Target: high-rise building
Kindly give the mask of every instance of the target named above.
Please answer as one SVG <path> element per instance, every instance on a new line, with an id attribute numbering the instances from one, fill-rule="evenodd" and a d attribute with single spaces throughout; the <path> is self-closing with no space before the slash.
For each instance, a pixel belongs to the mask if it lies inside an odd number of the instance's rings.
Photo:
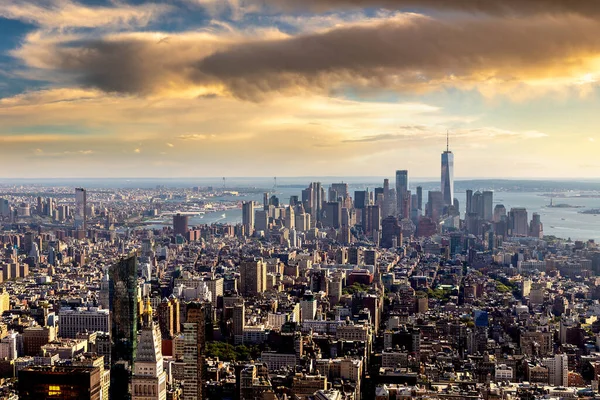
<path id="1" fill-rule="evenodd" d="M 327 202 L 325 206 L 324 216 L 323 221 L 323 226 L 327 227 L 331 227 L 336 229 L 341 226 L 341 218 L 342 220 L 341 214 L 342 206 L 341 202 L 335 201 L 333 202 Z"/>
<path id="2" fill-rule="evenodd" d="M 284 220 L 284 224 L 286 228 L 290 229 L 290 230 L 295 228 L 295 214 L 294 209 L 291 205 L 286 208 L 286 212 Z"/>
<path id="3" fill-rule="evenodd" d="M 493 217 L 493 192 L 491 191 L 484 191 L 482 194 L 482 207 L 483 205 L 482 211 L 483 215 L 481 216 L 487 221 L 492 221 Z"/>
<path id="4" fill-rule="evenodd" d="M 406 170 L 396 170 L 396 187 L 397 207 L 398 215 L 403 218 L 407 213 L 406 205 L 404 202 L 406 199 L 406 194 L 408 191 L 409 186 L 408 171 Z"/>
<path id="5" fill-rule="evenodd" d="M 111 313 L 112 347 L 111 357 L 113 362 L 119 365 L 113 365 L 111 372 L 111 398 L 125 398 L 129 381 L 129 372 L 120 361 L 131 364 L 136 358 L 139 306 L 137 273 L 138 269 L 137 256 L 134 254 L 111 266 L 109 270 L 109 308 Z"/>
<path id="6" fill-rule="evenodd" d="M 189 223 L 189 217 L 186 215 L 182 215 L 178 213 L 179 214 L 173 215 L 173 230 L 175 235 L 180 235 L 185 237 L 189 229 L 188 225 Z"/>
<path id="7" fill-rule="evenodd" d="M 364 209 L 368 204 L 368 191 L 355 191 L 354 194 L 354 208 L 357 209 Z"/>
<path id="8" fill-rule="evenodd" d="M 417 200 L 417 209 L 419 210 L 423 210 L 423 190 L 422 186 L 417 186 L 416 190 Z"/>
<path id="9" fill-rule="evenodd" d="M 473 191 L 469 189 L 467 190 L 466 191 L 466 206 L 465 215 L 470 213 L 473 212 Z"/>
<path id="10" fill-rule="evenodd" d="M 392 216 L 386 216 L 382 221 L 381 247 L 388 248 L 397 247 L 402 244 L 402 231 L 400 226 L 396 217 Z"/>
<path id="11" fill-rule="evenodd" d="M 505 206 L 501 204 L 497 204 L 494 208 L 493 217 L 493 222 L 497 223 L 501 221 L 506 218 L 506 210 Z"/>
<path id="12" fill-rule="evenodd" d="M 87 193 L 85 189 L 81 188 L 75 188 L 75 205 L 74 226 L 75 230 L 81 230 L 86 231 L 87 227 Z"/>
<path id="13" fill-rule="evenodd" d="M 528 236 L 529 232 L 528 225 L 528 219 L 527 210 L 524 208 L 511 208 L 508 218 L 508 228 L 510 236 Z"/>
<path id="14" fill-rule="evenodd" d="M 362 225 L 364 233 L 369 237 L 376 238 L 381 230 L 381 213 L 379 205 L 371 205 L 366 207 L 363 211 Z"/>
<path id="15" fill-rule="evenodd" d="M 530 229 L 529 236 L 539 238 L 543 238 L 543 224 L 542 224 L 540 215 L 537 213 L 533 213 L 532 218 L 530 225 Z"/>
<path id="16" fill-rule="evenodd" d="M 242 222 L 246 235 L 251 235 L 254 228 L 254 204 L 252 200 L 247 202 L 243 202 L 242 207 Z"/>
<path id="17" fill-rule="evenodd" d="M 324 190 L 320 182 L 312 182 L 309 186 L 310 202 L 309 206 L 310 210 L 311 219 L 316 226 L 316 223 L 321 221 L 322 215 L 322 209 L 325 196 L 324 195 Z M 303 196 L 304 198 L 304 191 Z"/>
<path id="18" fill-rule="evenodd" d="M 254 296 L 265 291 L 267 288 L 267 264 L 260 258 L 257 259 L 242 261 L 240 265 L 240 293 L 245 296 Z"/>
<path id="19" fill-rule="evenodd" d="M 329 201 L 337 201 L 341 198 L 342 200 L 349 196 L 348 188 L 348 184 L 346 183 L 333 183 L 330 187 L 330 193 L 333 197 L 329 197 Z"/>
<path id="20" fill-rule="evenodd" d="M 144 308 L 143 325 L 139 338 L 139 342 L 135 360 L 131 388 L 132 400 L 166 400 L 167 386 L 166 373 L 163 368 L 162 343 L 160 328 L 157 323 L 152 320 L 152 307 L 148 298 Z"/>
<path id="21" fill-rule="evenodd" d="M 194 302 L 187 305 L 187 317 L 184 326 L 184 381 L 183 400 L 204 400 L 203 387 L 203 372 L 206 344 L 205 328 L 206 324 L 205 304 Z"/>
<path id="22" fill-rule="evenodd" d="M 443 194 L 439 191 L 429 191 L 428 194 L 427 213 L 426 211 L 427 216 L 435 222 L 439 221 L 440 218 L 443 214 L 444 205 L 443 200 Z"/>
<path id="23" fill-rule="evenodd" d="M 441 189 L 444 205 L 447 206 L 453 205 L 454 195 L 454 155 L 449 149 L 448 136 L 447 138 L 447 149 L 442 153 L 441 158 Z"/>
<path id="24" fill-rule="evenodd" d="M 265 233 L 268 229 L 269 223 L 269 218 L 268 211 L 263 209 L 260 209 L 255 211 L 254 225 L 254 229 L 257 231 L 265 231 Z"/>

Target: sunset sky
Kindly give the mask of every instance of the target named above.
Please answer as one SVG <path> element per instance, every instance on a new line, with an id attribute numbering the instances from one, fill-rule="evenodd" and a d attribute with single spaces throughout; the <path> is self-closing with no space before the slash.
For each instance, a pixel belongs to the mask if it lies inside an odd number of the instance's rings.
<path id="1" fill-rule="evenodd" d="M 395 169 L 408 169 L 413 177 L 439 177 L 440 154 L 445 148 L 446 130 L 450 130 L 456 177 L 574 177 L 597 178 L 600 165 L 600 89 L 600 2 L 579 0 L 173 0 L 165 2 L 91 0 L 1 0 L 0 13 L 0 177 L 137 177 L 365 175 L 390 177 Z"/>

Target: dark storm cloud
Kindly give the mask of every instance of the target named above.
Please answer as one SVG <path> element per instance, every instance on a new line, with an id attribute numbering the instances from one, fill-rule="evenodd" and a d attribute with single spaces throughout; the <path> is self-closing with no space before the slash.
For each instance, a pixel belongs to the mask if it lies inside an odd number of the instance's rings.
<path id="1" fill-rule="evenodd" d="M 286 11 L 293 10 L 321 12 L 342 9 L 379 7 L 394 10 L 426 10 L 455 11 L 473 13 L 482 13 L 496 15 L 521 15 L 544 14 L 556 14 L 571 13 L 585 15 L 600 15 L 600 1 L 596 0 L 247 0 L 248 3 L 267 5 L 273 8 Z"/>
<path id="2" fill-rule="evenodd" d="M 218 86 L 237 97 L 256 100 L 272 92 L 328 89 L 345 85 L 392 88 L 398 90 L 417 91 L 444 85 L 487 82 L 515 82 L 536 78 L 563 77 L 582 67 L 585 61 L 600 52 L 600 24 L 593 20 L 574 16 L 559 18 L 541 17 L 517 19 L 491 18 L 465 18 L 449 22 L 418 16 L 392 18 L 383 22 L 347 25 L 327 31 L 274 40 L 245 40 L 232 45 L 228 42 L 208 41 L 202 38 L 181 40 L 173 34 L 168 41 L 159 42 L 155 39 L 127 38 L 78 42 L 55 46 L 36 58 L 36 64 L 76 77 L 79 83 L 110 92 L 146 94 L 166 89 L 182 89 L 191 85 Z"/>

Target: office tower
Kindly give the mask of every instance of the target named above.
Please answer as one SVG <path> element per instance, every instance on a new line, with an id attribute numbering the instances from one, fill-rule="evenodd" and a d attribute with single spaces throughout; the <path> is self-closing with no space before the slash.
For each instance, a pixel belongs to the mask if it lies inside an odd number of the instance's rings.
<path id="1" fill-rule="evenodd" d="M 441 191 L 429 191 L 428 194 L 427 212 L 427 216 L 435 222 L 439 221 L 443 214 L 444 203 L 443 202 L 443 197 Z"/>
<path id="2" fill-rule="evenodd" d="M 540 215 L 537 213 L 533 213 L 532 218 L 530 225 L 530 229 L 529 236 L 539 238 L 543 238 L 543 225 L 541 221 Z"/>
<path id="3" fill-rule="evenodd" d="M 476 191 L 472 196 L 471 205 L 471 212 L 477 214 L 477 216 L 481 219 L 485 218 L 484 217 L 483 196 L 480 191 Z"/>
<path id="4" fill-rule="evenodd" d="M 43 208 L 42 197 L 38 195 L 37 199 L 36 214 L 41 216 L 44 215 Z"/>
<path id="5" fill-rule="evenodd" d="M 110 315 L 109 310 L 92 308 L 88 309 L 82 307 L 77 309 L 72 309 L 64 308 L 59 311 L 59 337 L 64 338 L 76 338 L 78 333 L 89 332 L 101 332 L 110 333 Z"/>
<path id="6" fill-rule="evenodd" d="M 417 209 L 419 210 L 423 210 L 423 189 L 421 186 L 417 186 L 416 190 L 417 200 Z"/>
<path id="7" fill-rule="evenodd" d="M 289 204 L 291 207 L 295 207 L 296 205 L 300 204 L 299 197 L 297 195 L 293 195 L 289 197 L 291 198 L 290 199 Z"/>
<path id="8" fill-rule="evenodd" d="M 204 400 L 203 389 L 203 373 L 206 343 L 205 333 L 206 320 L 205 305 L 197 302 L 187 304 L 187 317 L 184 326 L 184 377 L 183 400 Z"/>
<path id="9" fill-rule="evenodd" d="M 19 399 L 24 400 L 56 399 L 75 400 L 98 400 L 102 399 L 102 367 L 43 365 L 26 367 L 19 372 L 18 377 Z"/>
<path id="10" fill-rule="evenodd" d="M 420 214 L 418 206 L 418 195 L 416 194 L 412 194 L 411 197 L 410 219 L 413 221 L 417 221 Z"/>
<path id="11" fill-rule="evenodd" d="M 368 204 L 368 191 L 355 191 L 354 194 L 354 208 L 357 209 L 364 209 Z"/>
<path id="12" fill-rule="evenodd" d="M 178 213 L 178 214 L 174 215 L 173 218 L 173 227 L 174 235 L 180 235 L 185 237 L 189 229 L 188 225 L 189 221 L 189 217 L 186 215 L 182 215 Z"/>
<path id="13" fill-rule="evenodd" d="M 466 191 L 466 207 L 465 214 L 469 214 L 469 213 L 473 212 L 473 191 L 469 189 L 467 190 Z"/>
<path id="14" fill-rule="evenodd" d="M 384 188 L 382 187 L 376 187 L 374 190 L 374 203 L 376 204 L 381 195 L 382 200 L 383 198 Z"/>
<path id="15" fill-rule="evenodd" d="M 402 243 L 402 231 L 400 226 L 396 217 L 392 216 L 388 216 L 383 219 L 381 224 L 382 228 L 381 247 L 386 248 L 392 248 L 400 246 Z"/>
<path id="16" fill-rule="evenodd" d="M 263 209 L 264 210 L 259 210 L 261 209 L 255 211 L 255 215 L 254 228 L 257 231 L 265 231 L 265 233 L 268 229 L 269 221 L 268 211 Z"/>
<path id="17" fill-rule="evenodd" d="M 529 231 L 528 228 L 528 219 L 527 210 L 524 208 L 511 208 L 508 218 L 508 228 L 510 236 L 528 236 Z"/>
<path id="18" fill-rule="evenodd" d="M 410 201 L 410 197 L 407 197 L 408 187 L 408 171 L 404 170 L 399 170 L 401 171 L 396 171 L 396 201 L 398 213 L 398 219 L 407 218 L 410 213 L 410 207 L 407 203 Z"/>
<path id="19" fill-rule="evenodd" d="M 238 303 L 234 305 L 232 317 L 233 321 L 232 326 L 234 341 L 237 344 L 241 344 L 243 341 L 243 333 L 245 325 L 245 307 L 243 299 Z"/>
<path id="20" fill-rule="evenodd" d="M 483 209 L 482 210 L 483 215 L 481 216 L 487 221 L 491 221 L 493 218 L 493 192 L 491 191 L 484 191 L 482 194 Z"/>
<path id="21" fill-rule="evenodd" d="M 336 201 L 340 198 L 344 199 L 349 196 L 348 188 L 348 184 L 346 183 L 333 183 L 330 190 L 332 190 L 336 193 L 336 197 L 332 200 L 329 201 Z"/>
<path id="22" fill-rule="evenodd" d="M 85 189 L 81 188 L 75 188 L 75 207 L 74 226 L 75 230 L 81 230 L 86 231 L 87 227 L 87 193 Z"/>
<path id="23" fill-rule="evenodd" d="M 247 235 L 251 235 L 254 228 L 254 204 L 252 200 L 248 202 L 242 202 L 242 221 L 246 236 Z"/>
<path id="24" fill-rule="evenodd" d="M 125 398 L 129 381 L 129 373 L 121 361 L 132 363 L 135 358 L 137 346 L 137 339 L 139 308 L 138 300 L 137 261 L 137 256 L 134 254 L 111 266 L 109 270 L 109 307 L 111 314 L 111 330 L 112 352 L 111 357 L 114 363 L 120 363 L 111 370 L 111 398 Z"/>
<path id="25" fill-rule="evenodd" d="M 263 195 L 263 208 L 264 210 L 268 210 L 269 208 L 269 197 L 267 192 L 266 191 Z"/>
<path id="26" fill-rule="evenodd" d="M 307 210 L 309 213 L 312 206 L 313 193 L 313 189 L 311 185 L 305 189 L 303 189 L 301 193 L 302 199 L 302 204 L 306 212 Z"/>
<path id="27" fill-rule="evenodd" d="M 301 316 L 301 321 L 314 320 L 317 310 L 317 301 L 315 297 L 311 291 L 306 291 L 304 295 L 300 302 Z"/>
<path id="28" fill-rule="evenodd" d="M 498 204 L 494 207 L 493 222 L 497 223 L 503 220 L 506 216 L 506 210 L 505 206 L 501 204 Z"/>
<path id="29" fill-rule="evenodd" d="M 295 214 L 294 209 L 291 205 L 286 208 L 286 214 L 284 220 L 285 227 L 291 230 L 295 228 Z"/>
<path id="30" fill-rule="evenodd" d="M 295 226 L 296 230 L 301 231 L 306 231 L 310 229 L 311 223 L 310 214 L 308 214 L 301 212 L 303 213 L 296 213 L 295 216 Z"/>
<path id="31" fill-rule="evenodd" d="M 322 208 L 324 199 L 324 190 L 322 187 L 320 182 L 312 182 L 309 186 L 308 194 L 310 195 L 310 202 L 309 204 L 311 219 L 316 226 L 316 223 L 321 221 Z M 303 199 L 305 195 L 303 190 Z"/>
<path id="32" fill-rule="evenodd" d="M 363 232 L 369 237 L 376 238 L 381 229 L 381 214 L 380 207 L 376 205 L 368 205 L 363 211 L 363 215 L 362 222 Z"/>
<path id="33" fill-rule="evenodd" d="M 398 214 L 402 219 L 407 214 L 406 205 L 404 202 L 406 199 L 406 193 L 408 190 L 409 185 L 408 174 L 408 170 L 396 170 L 396 188 L 397 206 L 397 210 Z"/>
<path id="34" fill-rule="evenodd" d="M 0 198 L 0 217 L 3 217 L 10 216 L 11 213 L 9 201 L 6 199 Z"/>
<path id="35" fill-rule="evenodd" d="M 242 261 L 240 265 L 240 293 L 245 296 L 255 296 L 260 293 L 263 293 L 267 288 L 267 264 L 260 258 L 258 259 Z"/>
<path id="36" fill-rule="evenodd" d="M 448 134 L 447 137 L 447 149 L 442 153 L 441 158 L 441 189 L 444 205 L 447 206 L 453 205 L 454 195 L 454 158 L 453 154 L 449 149 Z"/>
<path id="37" fill-rule="evenodd" d="M 391 201 L 389 182 L 389 179 L 384 179 L 383 190 L 383 202 L 382 215 L 385 217 L 395 214 L 393 210 L 393 204 Z"/>
<path id="38" fill-rule="evenodd" d="M 337 229 L 341 226 L 341 211 L 342 207 L 340 202 L 337 201 L 333 202 L 326 202 L 325 209 L 323 221 L 323 226 L 327 227 L 331 227 Z"/>
<path id="39" fill-rule="evenodd" d="M 132 400 L 166 400 L 166 373 L 163 368 L 162 344 L 162 340 L 159 326 L 152 319 L 152 309 L 149 298 L 144 308 L 143 321 L 143 326 L 139 338 L 138 349 L 135 360 L 131 388 Z"/>

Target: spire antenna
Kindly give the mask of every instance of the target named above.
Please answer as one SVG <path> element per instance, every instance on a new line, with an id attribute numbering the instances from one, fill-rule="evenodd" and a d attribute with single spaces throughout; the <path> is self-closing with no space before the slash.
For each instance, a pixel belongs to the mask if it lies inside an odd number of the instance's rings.
<path id="1" fill-rule="evenodd" d="M 447 130 L 447 153 L 449 150 L 449 130 Z"/>

